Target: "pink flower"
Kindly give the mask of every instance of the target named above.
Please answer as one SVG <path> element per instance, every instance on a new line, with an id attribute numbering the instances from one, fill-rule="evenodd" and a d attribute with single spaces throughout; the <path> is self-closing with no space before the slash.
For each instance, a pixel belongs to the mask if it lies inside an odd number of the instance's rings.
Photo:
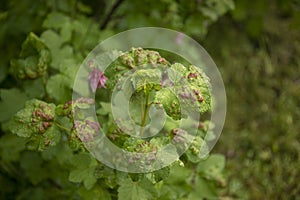
<path id="1" fill-rule="evenodd" d="M 105 83 L 107 79 L 104 74 L 101 70 L 97 68 L 93 68 L 93 69 L 90 73 L 88 77 L 90 81 L 90 86 L 93 92 L 95 92 L 97 88 L 105 88 Z"/>

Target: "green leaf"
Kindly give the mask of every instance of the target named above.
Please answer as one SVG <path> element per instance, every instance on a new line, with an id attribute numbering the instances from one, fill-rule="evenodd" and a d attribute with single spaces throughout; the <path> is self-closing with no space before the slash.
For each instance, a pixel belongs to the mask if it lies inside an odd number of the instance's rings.
<path id="1" fill-rule="evenodd" d="M 21 166 L 21 167 L 25 172 L 25 174 L 33 184 L 36 184 L 47 178 L 50 175 L 47 173 L 45 173 L 43 166 L 42 168 L 43 161 L 41 157 L 37 152 L 24 152 L 20 160 Z"/>
<path id="2" fill-rule="evenodd" d="M 111 109 L 111 103 L 104 102 L 100 102 L 100 107 L 97 111 L 96 110 L 97 114 L 102 115 L 106 115 L 111 113 L 112 112 Z"/>
<path id="3" fill-rule="evenodd" d="M 70 172 L 69 179 L 72 182 L 78 183 L 83 182 L 85 187 L 88 189 L 91 189 L 97 181 L 97 180 L 94 175 L 95 167 L 90 167 L 86 169 L 77 169 Z"/>
<path id="4" fill-rule="evenodd" d="M 73 28 L 72 27 L 72 22 L 69 16 L 65 15 L 62 13 L 57 12 L 53 12 L 49 14 L 43 24 L 43 27 L 50 29 L 51 28 L 58 30 L 60 30 L 60 38 L 64 41 L 69 41 L 71 40 Z"/>
<path id="5" fill-rule="evenodd" d="M 41 38 L 43 41 L 47 46 L 50 50 L 53 57 L 53 53 L 60 48 L 63 43 L 63 41 L 60 37 L 55 31 L 51 30 L 47 30 L 41 34 Z M 53 58 L 52 61 L 53 63 Z"/>
<path id="6" fill-rule="evenodd" d="M 0 145 L 1 159 L 5 161 L 16 161 L 18 160 L 20 156 L 20 152 L 21 152 L 26 148 L 26 144 L 27 140 L 24 138 L 22 138 L 10 133 L 7 133 L 0 138 Z"/>
<path id="7" fill-rule="evenodd" d="M 25 92 L 29 99 L 30 98 L 34 98 L 43 99 L 43 98 L 45 94 L 45 90 L 43 80 L 42 78 L 37 78 L 39 79 L 31 80 L 26 80 L 22 82 Z"/>
<path id="8" fill-rule="evenodd" d="M 73 157 L 73 153 L 71 149 L 67 143 L 61 142 L 58 145 L 49 147 L 45 151 L 41 152 L 42 154 L 43 159 L 47 161 L 55 158 L 57 160 L 54 160 L 62 166 L 67 166 L 69 169 L 70 163 L 70 161 Z"/>
<path id="9" fill-rule="evenodd" d="M 46 30 L 41 36 L 41 38 L 50 50 L 51 54 L 52 61 L 50 67 L 59 71 L 63 73 L 67 73 L 65 72 L 68 68 L 70 73 L 71 71 L 73 75 L 78 70 L 74 70 L 73 65 L 69 60 L 74 60 L 74 54 L 73 49 L 70 45 L 64 45 L 63 46 L 64 42 L 61 37 L 57 33 L 52 30 Z"/>
<path id="10" fill-rule="evenodd" d="M 159 182 L 167 178 L 168 178 L 168 177 L 170 173 L 170 169 L 169 167 L 165 167 L 161 169 L 153 172 L 154 176 L 156 182 Z"/>
<path id="11" fill-rule="evenodd" d="M 223 155 L 219 154 L 212 154 L 214 155 L 210 155 L 207 159 L 203 161 L 198 164 L 198 171 L 201 172 L 208 173 L 208 174 L 212 172 L 212 169 L 215 172 L 220 172 L 224 169 L 225 165 L 225 157 Z"/>
<path id="12" fill-rule="evenodd" d="M 191 199 L 198 197 L 199 199 L 203 198 L 212 199 L 218 199 L 217 186 L 211 181 L 204 179 L 200 177 L 199 176 L 196 180 L 196 184 L 195 189 L 196 191 L 191 194 L 190 195 Z"/>
<path id="13" fill-rule="evenodd" d="M 183 198 L 182 200 L 202 200 L 206 198 L 202 198 L 201 195 L 197 194 L 199 193 L 193 192 L 189 194 L 187 198 Z M 213 199 L 215 199 L 214 197 Z"/>
<path id="14" fill-rule="evenodd" d="M 52 28 L 56 29 L 63 28 L 66 24 L 70 22 L 69 19 L 69 17 L 61 13 L 57 12 L 51 12 L 44 21 L 43 26 L 44 27 L 48 29 Z"/>
<path id="15" fill-rule="evenodd" d="M 225 166 L 225 158 L 223 155 L 219 154 L 214 154 L 210 156 L 205 160 L 200 162 L 197 167 L 198 172 L 204 177 L 208 178 L 209 179 L 213 179 L 219 183 L 220 185 L 225 186 L 226 182 L 224 177 L 223 170 Z"/>
<path id="16" fill-rule="evenodd" d="M 170 170 L 170 174 L 166 181 L 168 184 L 181 183 L 186 181 L 186 180 L 192 173 L 191 169 L 190 169 L 186 167 L 179 166 L 178 164 L 171 166 Z"/>
<path id="17" fill-rule="evenodd" d="M 183 198 L 192 191 L 191 190 L 190 186 L 183 182 L 179 184 L 168 184 L 170 185 L 164 184 L 163 187 L 161 189 L 160 193 L 159 200 L 171 200 L 169 199 L 176 200 L 191 200 L 189 199 Z"/>
<path id="18" fill-rule="evenodd" d="M 81 153 L 74 155 L 71 159 L 71 164 L 75 167 L 81 169 L 87 168 L 90 164 L 92 160 L 92 158 L 90 154 L 86 153 Z"/>
<path id="19" fill-rule="evenodd" d="M 18 89 L 14 88 L 10 89 L 1 89 L 0 92 L 1 101 L 0 102 L 0 122 L 3 122 L 8 120 L 19 110 L 24 107 L 25 102 L 27 99 L 26 95 Z"/>
<path id="20" fill-rule="evenodd" d="M 129 179 L 122 181 L 118 190 L 118 200 L 151 200 L 156 199 L 158 195 L 157 192 L 156 188 L 154 186 L 149 180 L 145 179 L 142 179 L 144 180 L 138 182 L 134 182 Z"/>
<path id="21" fill-rule="evenodd" d="M 80 187 L 80 190 L 79 188 L 78 192 L 80 196 L 83 200 L 111 200 L 111 196 L 109 192 L 108 191 L 103 189 L 99 187 L 93 187 L 92 189 L 88 190 L 84 187 Z"/>
<path id="22" fill-rule="evenodd" d="M 181 192 L 182 187 L 171 186 L 164 184 L 163 185 L 159 194 L 159 196 L 158 200 L 167 200 L 171 199 L 173 200 L 178 199 L 178 196 L 182 196 L 177 193 L 181 193 Z M 183 193 L 184 193 L 184 191 L 182 192 Z"/>
<path id="23" fill-rule="evenodd" d="M 61 103 L 68 101 L 70 98 L 71 100 L 71 90 L 69 86 L 71 81 L 69 77 L 66 76 L 61 74 L 57 74 L 49 78 L 49 79 L 47 82 L 46 89 L 49 96 L 57 101 Z"/>
<path id="24" fill-rule="evenodd" d="M 83 153 L 73 156 L 72 160 L 71 161 L 74 168 L 70 173 L 69 176 L 69 181 L 77 183 L 79 183 L 83 182 L 84 185 L 86 189 L 91 189 L 97 181 L 96 177 L 95 176 L 95 170 L 97 165 L 97 161 L 95 159 L 91 158 L 91 155 L 87 153 Z"/>

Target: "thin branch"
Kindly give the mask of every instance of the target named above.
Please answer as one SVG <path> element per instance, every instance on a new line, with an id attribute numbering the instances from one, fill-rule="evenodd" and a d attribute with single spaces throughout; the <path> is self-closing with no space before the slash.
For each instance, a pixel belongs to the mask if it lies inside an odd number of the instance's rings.
<path id="1" fill-rule="evenodd" d="M 149 99 L 150 97 L 149 92 L 146 96 L 145 108 L 143 109 L 144 111 L 142 117 L 141 125 L 140 134 L 142 135 L 144 131 L 144 130 L 147 120 L 149 109 L 151 105 L 150 103 L 149 105 Z"/>
<path id="2" fill-rule="evenodd" d="M 117 9 L 124 1 L 125 0 L 118 0 L 112 7 L 110 11 L 102 23 L 100 27 L 100 30 L 104 30 L 111 19 L 114 13 Z"/>
<path id="3" fill-rule="evenodd" d="M 75 0 L 73 11 L 72 16 L 73 19 L 76 19 L 77 18 L 77 14 L 78 10 L 77 11 L 78 7 L 78 0 Z"/>

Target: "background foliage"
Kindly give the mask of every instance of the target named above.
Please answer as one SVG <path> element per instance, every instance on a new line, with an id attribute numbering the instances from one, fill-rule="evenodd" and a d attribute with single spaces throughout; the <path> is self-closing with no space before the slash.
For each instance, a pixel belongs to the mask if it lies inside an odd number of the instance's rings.
<path id="1" fill-rule="evenodd" d="M 228 112 L 224 131 L 214 152 L 220 153 L 226 156 L 227 186 L 219 191 L 211 190 L 214 183 L 204 182 L 202 177 L 214 176 L 213 180 L 218 180 L 217 173 L 206 171 L 200 171 L 195 187 L 200 188 L 199 193 L 211 198 L 218 196 L 235 199 L 297 199 L 300 195 L 299 181 L 300 148 L 299 128 L 300 82 L 300 3 L 296 0 L 256 0 L 252 1 L 242 0 L 234 2 L 230 0 L 168 0 L 150 1 L 127 0 L 105 1 L 71 0 L 63 1 L 51 0 L 47 1 L 17 0 L 3 0 L 0 6 L 0 94 L 0 117 L 1 127 L 0 150 L 1 157 L 0 168 L 0 199 L 7 199 L 56 199 L 63 198 L 102 199 L 117 198 L 117 195 L 129 193 L 134 186 L 135 195 L 143 194 L 145 199 L 155 199 L 157 194 L 146 178 L 136 184 L 135 178 L 118 180 L 122 175 L 107 169 L 100 169 L 90 157 L 83 153 L 74 155 L 67 147 L 61 144 L 52 149 L 48 149 L 42 153 L 25 150 L 25 140 L 8 132 L 8 122 L 15 113 L 24 107 L 26 100 L 35 98 L 58 104 L 64 103 L 70 99 L 72 82 L 78 66 L 89 51 L 100 41 L 113 34 L 130 28 L 146 26 L 161 26 L 181 31 L 200 41 L 216 62 L 222 74 L 226 88 L 228 101 Z M 51 54 L 51 61 L 42 59 L 49 66 L 46 73 L 41 67 L 28 72 L 36 79 L 28 81 L 20 79 L 20 69 L 14 67 L 14 62 L 25 63 L 24 59 L 29 55 L 22 55 L 22 49 L 27 48 L 23 43 L 29 34 L 45 43 Z M 178 199 L 179 194 L 183 195 L 194 190 L 189 185 L 182 186 L 191 176 L 189 169 L 180 171 L 175 167 L 172 175 L 166 182 L 174 186 L 164 188 L 160 199 Z M 213 163 L 225 163 L 221 155 L 210 156 L 207 165 L 218 171 L 221 167 Z M 41 45 L 37 52 L 42 52 L 36 58 L 32 54 L 32 63 L 44 56 L 46 51 Z M 198 199 L 199 195 L 192 193 L 188 199 Z M 96 176 L 89 176 L 96 168 L 100 171 Z M 97 180 L 101 187 L 90 188 Z M 86 160 L 87 166 L 82 165 L 82 160 Z M 116 184 L 122 185 L 116 189 Z M 124 196 L 118 197 L 123 200 Z"/>
<path id="2" fill-rule="evenodd" d="M 299 44 L 300 38 L 299 13 L 299 1 L 241 1 L 236 1 L 236 8 L 227 17 L 223 18 L 211 28 L 204 43 L 214 57 L 223 74 L 228 100 L 228 108 L 225 128 L 217 147 L 217 151 L 225 153 L 227 157 L 227 169 L 230 174 L 228 192 L 236 198 L 265 199 L 299 199 L 300 190 L 298 182 L 299 176 L 299 143 L 300 139 L 299 132 L 299 124 L 300 86 L 299 81 L 300 75 Z M 222 29 L 222 40 L 218 35 Z"/>

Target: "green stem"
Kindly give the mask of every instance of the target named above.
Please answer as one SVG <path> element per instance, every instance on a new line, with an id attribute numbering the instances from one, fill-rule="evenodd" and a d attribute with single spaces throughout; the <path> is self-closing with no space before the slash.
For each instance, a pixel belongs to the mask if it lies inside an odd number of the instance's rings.
<path id="1" fill-rule="evenodd" d="M 54 122 L 55 125 L 60 128 L 68 132 L 71 131 L 69 129 L 60 124 L 56 122 Z"/>
<path id="2" fill-rule="evenodd" d="M 50 100 L 50 99 L 49 95 L 47 91 L 47 86 L 46 88 L 47 84 L 47 80 L 48 74 L 46 71 L 46 73 L 42 78 L 42 83 L 45 93 L 44 99 L 46 100 Z"/>
<path id="3" fill-rule="evenodd" d="M 149 96 L 150 96 L 148 92 L 146 95 L 146 100 L 145 107 L 142 119 L 141 126 L 140 134 L 142 134 L 144 130 L 144 126 L 145 127 L 148 115 L 148 114 L 151 104 L 149 104 Z"/>
<path id="4" fill-rule="evenodd" d="M 77 18 L 77 12 L 78 0 L 75 0 L 74 6 L 73 10 L 72 17 L 73 20 Z"/>

